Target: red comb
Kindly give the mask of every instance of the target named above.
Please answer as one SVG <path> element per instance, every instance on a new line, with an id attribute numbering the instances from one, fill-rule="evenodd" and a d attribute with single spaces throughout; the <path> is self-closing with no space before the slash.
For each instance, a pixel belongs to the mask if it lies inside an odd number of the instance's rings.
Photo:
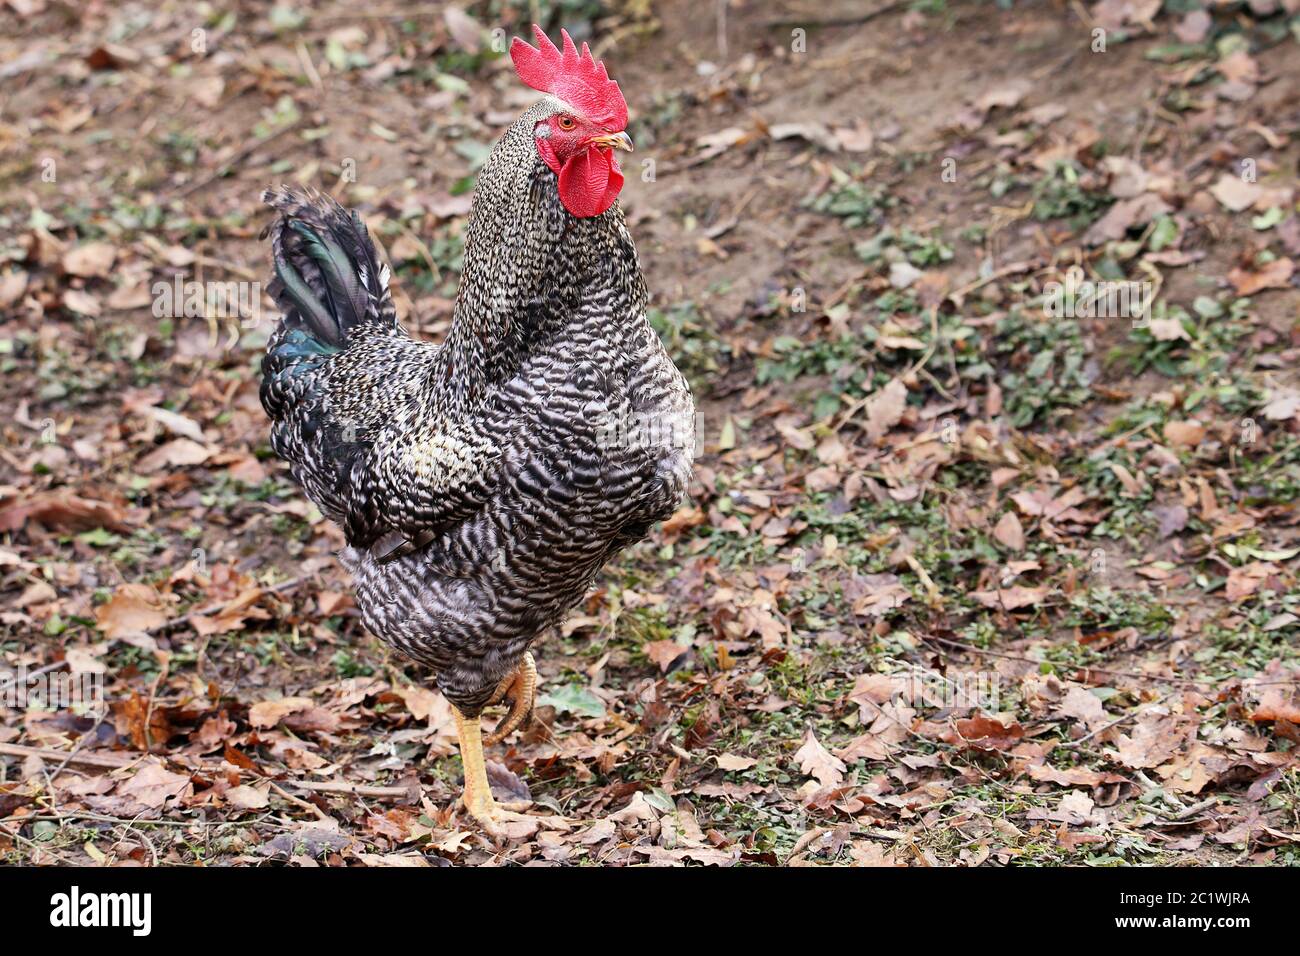
<path id="1" fill-rule="evenodd" d="M 594 123 L 618 131 L 625 129 L 628 117 L 626 103 L 616 82 L 610 80 L 604 65 L 593 58 L 586 42 L 578 51 L 567 31 L 562 30 L 563 53 L 554 45 L 540 27 L 534 24 L 533 30 L 538 45 L 536 49 L 518 37 L 513 40 L 510 51 L 518 76 L 531 88 L 554 95 L 568 103 Z"/>

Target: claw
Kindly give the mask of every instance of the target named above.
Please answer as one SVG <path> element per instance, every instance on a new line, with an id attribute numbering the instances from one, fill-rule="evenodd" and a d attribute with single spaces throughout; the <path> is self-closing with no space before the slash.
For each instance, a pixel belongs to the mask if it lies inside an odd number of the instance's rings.
<path id="1" fill-rule="evenodd" d="M 515 671 L 501 682 L 493 699 L 494 703 L 509 694 L 511 701 L 510 710 L 502 719 L 494 730 L 485 740 L 485 745 L 492 746 L 498 744 L 518 728 L 529 721 L 533 711 L 537 679 L 535 663 L 531 653 L 526 651 L 522 657 Z"/>

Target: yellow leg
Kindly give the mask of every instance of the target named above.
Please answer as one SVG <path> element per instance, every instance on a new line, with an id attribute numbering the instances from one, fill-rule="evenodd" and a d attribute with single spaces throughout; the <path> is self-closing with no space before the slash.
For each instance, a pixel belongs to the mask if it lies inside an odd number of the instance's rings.
<path id="1" fill-rule="evenodd" d="M 513 811 L 528 804 L 498 804 L 493 797 L 487 777 L 482 742 L 480 719 L 467 717 L 453 706 L 464 772 L 465 788 L 462 800 L 468 812 L 492 835 L 498 837 L 526 836 L 537 829 L 537 819 Z M 511 827 L 511 823 L 528 825 Z"/>
<path id="2" fill-rule="evenodd" d="M 533 710 L 537 678 L 535 663 L 531 653 L 526 651 L 514 672 L 501 682 L 493 699 L 493 704 L 508 693 L 511 698 L 511 709 L 485 741 L 488 746 L 496 745 L 530 719 Z"/>

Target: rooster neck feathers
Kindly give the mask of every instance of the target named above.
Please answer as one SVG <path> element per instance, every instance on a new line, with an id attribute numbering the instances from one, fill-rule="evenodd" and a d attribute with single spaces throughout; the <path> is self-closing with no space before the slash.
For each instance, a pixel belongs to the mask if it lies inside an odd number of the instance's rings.
<path id="1" fill-rule="evenodd" d="M 585 218 L 569 215 L 559 200 L 555 174 L 537 152 L 532 133 L 537 123 L 565 108 L 555 97 L 548 97 L 523 114 L 497 144 L 479 174 L 465 239 L 465 258 L 452 327 L 432 374 L 452 403 L 469 407 L 513 374 L 521 359 L 540 338 L 561 332 L 565 324 L 580 319 L 619 322 L 643 314 L 648 297 L 634 247 L 618 204 L 598 216 Z M 607 301 L 603 316 L 588 315 L 581 305 L 597 295 Z"/>

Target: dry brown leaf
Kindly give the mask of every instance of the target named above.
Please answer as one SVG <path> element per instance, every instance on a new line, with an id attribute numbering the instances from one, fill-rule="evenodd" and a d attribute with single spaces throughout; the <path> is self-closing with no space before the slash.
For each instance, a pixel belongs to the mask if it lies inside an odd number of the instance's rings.
<path id="1" fill-rule="evenodd" d="M 98 297 L 83 290 L 68 289 L 63 292 L 62 300 L 63 306 L 72 312 L 89 317 L 94 318 L 101 315 L 102 310 Z"/>
<path id="2" fill-rule="evenodd" d="M 106 242 L 93 242 L 74 247 L 63 256 L 62 265 L 65 272 L 71 275 L 86 278 L 107 276 L 116 258 L 116 247 Z"/>
<path id="3" fill-rule="evenodd" d="M 1014 586 L 993 591 L 979 591 L 971 592 L 970 596 L 988 608 L 1010 611 L 1040 603 L 1045 597 L 1049 590 L 1047 586 L 1038 587 Z"/>
<path id="4" fill-rule="evenodd" d="M 1130 229 L 1146 225 L 1159 216 L 1165 215 L 1173 210 L 1155 193 L 1143 193 L 1131 199 L 1121 200 L 1112 205 L 1103 217 L 1095 222 L 1084 235 L 1084 242 L 1089 245 L 1098 245 L 1123 238 Z"/>
<path id="5" fill-rule="evenodd" d="M 716 761 L 719 768 L 725 771 L 744 771 L 758 765 L 759 761 L 757 759 L 726 753 L 716 756 Z"/>
<path id="6" fill-rule="evenodd" d="M 1148 712 L 1139 717 L 1130 734 L 1121 734 L 1117 741 L 1117 750 L 1111 756 L 1121 764 L 1132 769 L 1150 769 L 1164 764 L 1185 746 L 1190 737 L 1196 734 L 1197 720 L 1171 715 Z"/>
<path id="7" fill-rule="evenodd" d="M 147 584 L 129 583 L 118 587 L 111 599 L 96 609 L 96 624 L 106 637 L 115 639 L 141 636 L 165 624 L 169 618 L 166 605 L 156 591 Z"/>
<path id="8" fill-rule="evenodd" d="M 643 650 L 648 658 L 659 667 L 661 673 L 666 673 L 669 667 L 688 650 L 672 640 L 659 640 L 643 644 Z"/>
<path id="9" fill-rule="evenodd" d="M 1281 387 L 1274 387 L 1270 391 L 1265 405 L 1262 410 L 1265 418 L 1274 421 L 1284 421 L 1300 415 L 1300 389 L 1293 389 Z"/>
<path id="10" fill-rule="evenodd" d="M 238 810 L 249 811 L 264 809 L 269 805 L 269 797 L 267 791 L 258 789 L 248 785 L 242 785 L 231 788 L 224 795 L 224 801 L 231 807 Z"/>
<path id="11" fill-rule="evenodd" d="M 25 293 L 28 280 L 27 273 L 21 270 L 15 270 L 0 273 L 0 308 L 7 308 L 18 302 Z"/>
<path id="12" fill-rule="evenodd" d="M 290 697 L 272 701 L 262 701 L 249 708 L 249 724 L 256 728 L 269 728 L 275 726 L 290 715 L 308 710 L 316 706 L 312 699 L 301 697 Z"/>
<path id="13" fill-rule="evenodd" d="M 699 526 L 707 522 L 707 516 L 703 510 L 690 506 L 686 506 L 679 509 L 661 524 L 661 532 L 667 541 L 672 541 L 684 531 L 690 528 Z"/>
<path id="14" fill-rule="evenodd" d="M 1194 420 L 1176 421 L 1171 420 L 1164 425 L 1163 432 L 1164 437 L 1171 445 L 1192 448 L 1198 446 L 1206 437 L 1206 427 Z"/>
<path id="15" fill-rule="evenodd" d="M 877 441 L 902 420 L 907 401 L 907 390 L 905 385 L 895 377 L 866 402 L 865 408 L 867 437 L 872 441 Z"/>
<path id="16" fill-rule="evenodd" d="M 1005 751 L 1016 745 L 1024 737 L 1024 729 L 1017 721 L 1007 726 L 988 716 L 978 715 L 971 718 L 955 720 L 956 734 L 946 734 L 943 739 L 954 744 L 965 744 L 974 749 L 993 751 Z"/>
<path id="17" fill-rule="evenodd" d="M 794 756 L 799 763 L 801 772 L 815 778 L 824 787 L 836 787 L 842 782 L 846 769 L 845 764 L 833 755 L 819 742 L 810 726 L 806 732 L 803 744 Z"/>
<path id="18" fill-rule="evenodd" d="M 139 459 L 135 468 L 143 474 L 150 474 L 166 468 L 185 467 L 200 464 L 208 460 L 214 454 L 212 449 L 189 438 L 177 438 L 161 446 Z"/>
<path id="19" fill-rule="evenodd" d="M 128 799 L 140 808 L 139 812 L 162 810 L 168 800 L 182 800 L 191 794 L 193 788 L 189 775 L 169 772 L 160 760 L 151 758 L 144 762 L 133 776 L 119 784 L 116 791 L 117 796 Z"/>
<path id="20" fill-rule="evenodd" d="M 443 17 L 449 33 L 460 47 L 470 53 L 478 53 L 481 46 L 483 35 L 483 30 L 479 23 L 459 7 L 449 5 L 443 9 Z"/>
<path id="21" fill-rule="evenodd" d="M 1209 191 L 1219 203 L 1231 211 L 1238 212 L 1248 209 L 1258 200 L 1262 190 L 1258 184 L 1246 181 L 1238 175 L 1224 173 Z"/>
<path id="22" fill-rule="evenodd" d="M 1190 338 L 1180 319 L 1176 317 L 1152 318 L 1149 324 L 1149 329 L 1153 337 L 1158 341 L 1172 341 Z"/>
<path id="23" fill-rule="evenodd" d="M 63 531 L 86 531 L 91 528 L 106 528 L 110 531 L 129 532 L 122 511 L 117 507 L 101 501 L 90 501 L 65 492 L 42 492 L 20 500 L 8 499 L 0 502 L 0 531 L 19 531 L 28 521 Z"/>
<path id="24" fill-rule="evenodd" d="M 1069 687 L 1057 710 L 1058 714 L 1065 717 L 1081 720 L 1089 730 L 1107 723 L 1110 719 L 1100 698 L 1085 687 L 1075 684 Z"/>
<path id="25" fill-rule="evenodd" d="M 1190 45 L 1200 44 L 1205 39 L 1213 23 L 1211 15 L 1204 10 L 1193 10 L 1184 15 L 1182 19 L 1174 26 L 1173 32 L 1180 42 Z"/>
<path id="26" fill-rule="evenodd" d="M 1284 289 L 1290 287 L 1290 281 L 1295 269 L 1294 263 L 1290 258 L 1280 257 L 1255 270 L 1250 270 L 1240 267 L 1235 268 L 1229 272 L 1228 279 L 1233 285 L 1238 295 L 1250 296 L 1266 289 Z"/>
<path id="27" fill-rule="evenodd" d="M 1003 514 L 995 526 L 993 533 L 996 540 L 1010 550 L 1018 552 L 1023 550 L 1025 546 L 1025 539 L 1022 525 L 1015 512 L 1009 510 Z"/>
<path id="28" fill-rule="evenodd" d="M 392 688 L 394 693 L 400 697 L 408 710 L 415 719 L 437 725 L 451 719 L 450 707 L 442 696 L 427 688 L 412 684 L 406 684 Z"/>
<path id="29" fill-rule="evenodd" d="M 1285 721 L 1300 726 L 1300 697 L 1295 686 L 1278 684 L 1267 685 L 1261 696 L 1258 705 L 1254 707 L 1250 714 L 1250 719 L 1257 722 L 1274 721 Z"/>

